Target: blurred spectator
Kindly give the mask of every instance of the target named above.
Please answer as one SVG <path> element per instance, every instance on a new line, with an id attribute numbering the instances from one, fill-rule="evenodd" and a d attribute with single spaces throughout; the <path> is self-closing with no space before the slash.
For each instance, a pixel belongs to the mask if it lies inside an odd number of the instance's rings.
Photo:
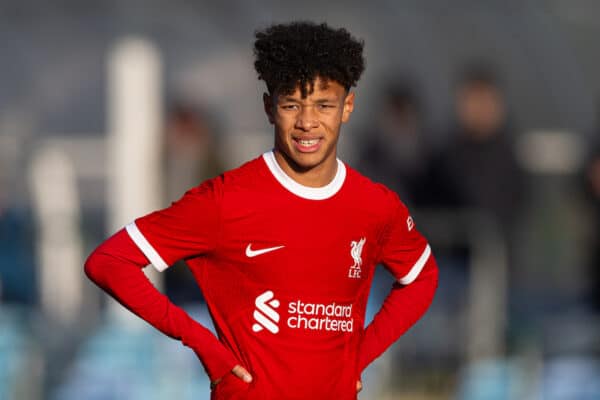
<path id="1" fill-rule="evenodd" d="M 166 197 L 169 202 L 179 199 L 187 190 L 199 184 L 206 179 L 213 177 L 222 172 L 222 167 L 217 152 L 217 145 L 214 133 L 214 124 L 202 110 L 196 110 L 192 105 L 181 103 L 176 103 L 168 110 L 166 122 L 165 142 L 165 181 Z"/>
<path id="2" fill-rule="evenodd" d="M 427 185 L 436 190 L 428 200 L 434 205 L 442 206 L 475 208 L 491 213 L 506 229 L 514 219 L 521 201 L 522 185 L 522 176 L 517 164 L 510 141 L 511 137 L 504 98 L 496 78 L 491 70 L 479 67 L 472 67 L 467 70 L 460 80 L 456 92 L 456 122 L 450 136 L 452 142 L 432 165 L 429 176 L 432 181 Z"/>
<path id="3" fill-rule="evenodd" d="M 514 275 L 511 270 L 515 255 L 512 240 L 514 236 L 523 187 L 521 171 L 518 166 L 511 142 L 511 127 L 508 121 L 507 108 L 500 86 L 492 70 L 479 66 L 470 66 L 459 78 L 455 93 L 455 119 L 447 136 L 451 142 L 441 153 L 433 157 L 423 182 L 430 190 L 422 205 L 432 208 L 441 208 L 452 212 L 465 210 L 470 214 L 461 214 L 461 218 L 471 215 L 478 220 L 464 219 L 465 226 L 486 225 L 485 231 L 494 231 L 492 244 L 485 238 L 487 245 L 498 251 L 497 259 L 504 260 L 502 249 L 506 249 L 508 268 L 509 292 L 513 287 Z M 470 243 L 456 242 L 438 253 L 445 268 L 441 268 L 439 297 L 444 299 L 443 307 L 449 315 L 460 315 L 460 311 L 472 308 L 470 296 L 475 292 L 471 285 L 475 285 L 475 276 L 479 276 L 472 269 L 476 255 Z M 489 355 L 498 350 L 489 348 Z M 499 286 L 504 287 L 504 282 L 496 282 Z M 501 337 L 509 331 L 497 333 Z M 496 271 L 501 277 L 502 272 Z"/>
<path id="4" fill-rule="evenodd" d="M 600 149 L 597 149 L 593 154 L 586 168 L 586 184 L 592 210 L 591 221 L 596 222 L 593 224 L 592 241 L 589 248 L 592 252 L 590 259 L 590 268 L 589 275 L 592 279 L 592 285 L 591 289 L 593 305 L 600 311 Z"/>
<path id="5" fill-rule="evenodd" d="M 385 81 L 381 96 L 376 105 L 373 120 L 368 121 L 369 125 L 361 137 L 363 141 L 359 147 L 358 169 L 373 180 L 381 182 L 396 192 L 409 207 L 419 206 L 424 190 L 428 189 L 421 181 L 427 165 L 427 144 L 425 140 L 425 122 L 423 106 L 416 86 L 413 81 L 406 79 L 393 79 Z M 391 385 L 394 380 L 389 372 L 400 367 L 404 363 L 414 366 L 418 365 L 413 353 L 405 348 L 406 342 L 411 349 L 415 342 L 405 338 L 402 346 L 395 346 L 395 350 L 384 355 L 364 373 L 365 391 L 361 393 L 362 398 L 376 398 L 377 394 L 381 395 L 382 388 Z M 380 308 L 394 280 L 387 270 L 381 266 L 376 269 L 372 282 L 371 293 L 367 306 L 365 323 L 369 323 Z M 436 353 L 436 361 L 440 354 Z M 417 357 L 424 356 L 419 353 Z"/>
<path id="6" fill-rule="evenodd" d="M 203 110 L 197 110 L 191 105 L 183 103 L 175 103 L 167 112 L 166 123 L 164 164 L 165 162 L 165 192 L 167 203 L 177 200 L 189 189 L 198 185 L 205 180 L 215 176 L 224 171 L 218 155 L 214 123 Z M 176 303 L 180 304 L 197 301 L 201 299 L 197 285 L 184 261 L 178 261 L 165 276 L 165 284 L 167 295 Z"/>
<path id="7" fill-rule="evenodd" d="M 362 152 L 359 156 L 359 169 L 372 179 L 382 182 L 399 194 L 402 200 L 410 205 L 418 205 L 424 185 L 420 181 L 426 166 L 425 146 L 423 132 L 425 128 L 422 106 L 416 90 L 411 82 L 407 80 L 394 82 L 387 85 L 373 125 L 364 136 L 365 143 L 361 146 Z"/>

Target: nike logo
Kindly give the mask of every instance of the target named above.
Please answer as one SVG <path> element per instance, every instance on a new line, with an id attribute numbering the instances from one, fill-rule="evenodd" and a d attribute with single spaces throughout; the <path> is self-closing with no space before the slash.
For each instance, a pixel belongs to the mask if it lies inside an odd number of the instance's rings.
<path id="1" fill-rule="evenodd" d="M 247 247 L 245 252 L 246 256 L 250 258 L 254 257 L 273 251 L 274 251 L 282 248 L 286 246 L 279 246 L 268 248 L 257 250 L 252 250 L 251 247 L 251 242 Z"/>

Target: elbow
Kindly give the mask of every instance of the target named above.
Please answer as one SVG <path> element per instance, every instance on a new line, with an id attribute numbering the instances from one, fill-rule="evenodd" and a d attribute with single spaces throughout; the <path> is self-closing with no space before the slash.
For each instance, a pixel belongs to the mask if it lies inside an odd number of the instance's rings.
<path id="1" fill-rule="evenodd" d="M 425 271 L 423 278 L 427 283 L 429 298 L 429 303 L 432 302 L 438 287 L 439 279 L 439 272 L 437 264 L 435 260 L 432 256 L 428 262 L 428 265 Z"/>
<path id="2" fill-rule="evenodd" d="M 93 282 L 102 287 L 104 287 L 110 278 L 110 274 L 114 273 L 114 266 L 121 264 L 118 255 L 131 250 L 126 245 L 128 244 L 127 239 L 127 233 L 123 230 L 121 230 L 98 246 L 88 257 L 84 264 L 84 271 L 86 276 Z"/>
<path id="3" fill-rule="evenodd" d="M 433 291 L 437 290 L 439 277 L 439 272 L 437 263 L 433 255 L 431 255 L 426 264 L 421 274 L 421 279 L 426 280 L 431 288 L 432 287 Z"/>
<path id="4" fill-rule="evenodd" d="M 437 289 L 439 280 L 439 269 L 437 263 L 435 259 L 432 254 L 430 261 L 429 259 L 429 261 L 431 265 L 430 268 L 430 275 L 429 279 L 432 281 L 432 285 L 433 285 L 435 289 Z"/>
<path id="5" fill-rule="evenodd" d="M 435 259 L 432 254 L 428 259 L 419 275 L 411 285 L 417 284 L 421 292 L 424 299 L 427 299 L 428 304 L 432 302 L 438 287 L 439 277 L 439 273 L 437 264 Z"/>
<path id="6" fill-rule="evenodd" d="M 87 259 L 84 264 L 84 272 L 87 277 L 93 282 L 100 286 L 105 281 L 106 267 L 102 265 L 104 265 L 103 260 L 104 256 L 98 252 L 98 250 L 93 251 Z"/>

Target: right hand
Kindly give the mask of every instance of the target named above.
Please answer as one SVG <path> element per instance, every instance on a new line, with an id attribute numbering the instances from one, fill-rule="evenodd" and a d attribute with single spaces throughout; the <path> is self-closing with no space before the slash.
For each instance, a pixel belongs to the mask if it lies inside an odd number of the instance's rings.
<path id="1" fill-rule="evenodd" d="M 236 376 L 242 380 L 247 383 L 250 383 L 253 379 L 251 375 L 245 368 L 238 364 L 233 368 L 231 372 Z"/>
<path id="2" fill-rule="evenodd" d="M 238 365 L 234 366 L 230 373 L 234 374 L 237 377 L 243 381 L 247 383 L 250 383 L 253 379 L 251 375 L 245 368 L 238 364 Z M 221 377 L 211 383 L 211 387 L 213 388 L 221 382 L 223 378 Z"/>

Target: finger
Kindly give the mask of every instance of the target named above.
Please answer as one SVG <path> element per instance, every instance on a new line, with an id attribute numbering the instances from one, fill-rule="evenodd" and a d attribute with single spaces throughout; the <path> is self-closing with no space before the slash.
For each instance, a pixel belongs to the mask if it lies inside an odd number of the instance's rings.
<path id="1" fill-rule="evenodd" d="M 236 376 L 244 381 L 244 382 L 249 383 L 252 381 L 252 377 L 248 371 L 243 367 L 241 365 L 237 365 L 232 369 L 232 373 Z"/>
<path id="2" fill-rule="evenodd" d="M 362 383 L 361 381 L 357 381 L 356 386 L 356 391 L 357 393 L 361 391 L 362 389 Z"/>

